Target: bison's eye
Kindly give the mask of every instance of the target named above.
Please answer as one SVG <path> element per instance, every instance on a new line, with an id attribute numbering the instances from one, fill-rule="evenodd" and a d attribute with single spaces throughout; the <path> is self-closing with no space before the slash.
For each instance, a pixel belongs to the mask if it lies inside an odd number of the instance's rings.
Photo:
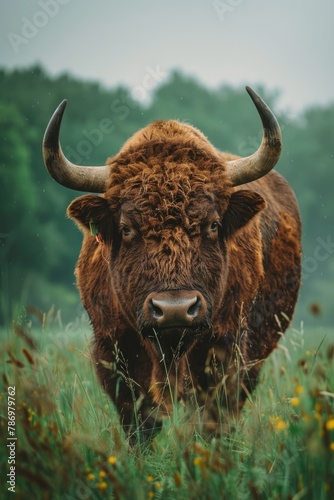
<path id="1" fill-rule="evenodd" d="M 210 230 L 212 232 L 217 232 L 218 230 L 219 225 L 218 222 L 214 221 L 211 225 Z"/>
<path id="2" fill-rule="evenodd" d="M 123 241 L 126 243 L 130 243 L 131 242 L 134 235 L 134 232 L 130 226 L 126 224 L 122 223 L 120 226 L 120 229 Z"/>
<path id="3" fill-rule="evenodd" d="M 210 239 L 213 242 L 217 241 L 219 228 L 220 225 L 218 220 L 214 220 L 214 221 L 208 223 L 204 229 L 204 235 L 205 237 Z"/>
<path id="4" fill-rule="evenodd" d="M 125 225 L 123 226 L 122 227 L 122 235 L 126 237 L 131 235 L 131 231 L 129 227 L 130 226 Z"/>
<path id="5" fill-rule="evenodd" d="M 138 233 L 133 224 L 129 221 L 122 217 L 120 221 L 119 228 L 120 233 L 122 237 L 123 242 L 126 243 L 131 243 L 133 239 L 137 236 Z"/>

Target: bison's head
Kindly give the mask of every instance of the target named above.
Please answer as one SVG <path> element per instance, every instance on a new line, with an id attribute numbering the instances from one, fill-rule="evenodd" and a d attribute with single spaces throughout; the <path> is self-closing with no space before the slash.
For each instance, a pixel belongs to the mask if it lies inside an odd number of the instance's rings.
<path id="1" fill-rule="evenodd" d="M 105 167 L 84 167 L 73 165 L 64 156 L 58 141 L 60 125 L 65 103 L 61 104 L 50 121 L 44 139 L 44 160 L 50 174 L 61 184 L 78 190 L 100 192 L 103 196 L 85 195 L 72 202 L 67 211 L 89 238 L 92 227 L 100 234 L 108 260 L 113 292 L 127 322 L 158 351 L 185 353 L 205 331 L 209 332 L 223 300 L 229 266 L 228 246 L 235 234 L 251 220 L 265 205 L 263 198 L 251 190 L 244 190 L 234 187 L 252 181 L 266 174 L 277 162 L 281 148 L 280 130 L 275 118 L 267 106 L 252 90 L 248 89 L 261 117 L 264 129 L 263 139 L 258 151 L 248 158 L 233 158 L 217 151 L 200 132 L 191 126 L 174 121 L 161 121 L 153 123 L 133 136 L 123 147 L 118 155 L 110 159 Z"/>

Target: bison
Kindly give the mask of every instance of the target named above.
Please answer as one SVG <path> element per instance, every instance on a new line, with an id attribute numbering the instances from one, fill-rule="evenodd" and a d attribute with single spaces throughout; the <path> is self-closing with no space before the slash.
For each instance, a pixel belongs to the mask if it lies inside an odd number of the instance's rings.
<path id="1" fill-rule="evenodd" d="M 108 159 L 105 167 L 76 166 L 65 157 L 59 143 L 59 132 L 66 101 L 61 103 L 50 120 L 43 141 L 44 162 L 50 174 L 58 183 L 75 190 L 102 194 L 87 194 L 76 199 L 68 206 L 67 213 L 83 232 L 83 243 L 75 272 L 81 297 L 94 329 L 94 361 L 101 384 L 116 406 L 123 427 L 132 443 L 152 438 L 161 428 L 163 418 L 169 415 L 176 400 L 201 410 L 203 426 L 211 433 L 224 431 L 229 413 L 238 414 L 245 400 L 254 388 L 263 362 L 273 350 L 289 324 L 296 304 L 300 282 L 301 256 L 301 223 L 295 196 L 285 179 L 273 169 L 281 154 L 281 132 L 275 116 L 262 99 L 251 89 L 246 87 L 262 121 L 263 137 L 258 150 L 249 157 L 242 158 L 217 150 L 200 131 L 188 124 L 173 120 L 156 121 L 134 134 L 114 157 Z"/>

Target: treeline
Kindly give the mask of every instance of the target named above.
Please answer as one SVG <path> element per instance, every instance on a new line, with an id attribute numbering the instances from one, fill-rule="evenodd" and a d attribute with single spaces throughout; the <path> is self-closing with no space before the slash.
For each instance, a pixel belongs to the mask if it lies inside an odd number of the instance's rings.
<path id="1" fill-rule="evenodd" d="M 45 309 L 54 304 L 70 317 L 78 304 L 78 295 L 75 289 L 73 271 L 81 243 L 81 234 L 65 216 L 66 207 L 78 193 L 61 187 L 52 180 L 42 164 L 41 143 L 45 128 L 53 111 L 64 98 L 69 101 L 62 127 L 62 145 L 67 156 L 74 162 L 88 165 L 103 164 L 106 158 L 116 153 L 124 141 L 137 130 L 155 119 L 175 118 L 187 121 L 202 130 L 218 148 L 242 155 L 249 155 L 257 148 L 261 138 L 261 125 L 256 111 L 244 89 L 224 85 L 217 90 L 209 90 L 193 79 L 176 71 L 152 93 L 149 103 L 144 105 L 135 100 L 135 92 L 125 87 L 107 89 L 97 83 L 80 81 L 66 74 L 52 79 L 40 66 L 28 69 L 11 71 L 0 70 L 0 136 L 1 140 L 0 161 L 1 175 L 0 192 L 1 214 L 0 238 L 1 264 L 1 312 L 5 320 L 11 318 L 16 306 L 29 304 Z M 332 192 L 334 184 L 334 151 L 333 140 L 334 104 L 325 108 L 317 107 L 306 110 L 297 120 L 277 114 L 283 131 L 284 149 L 277 169 L 288 179 L 296 193 L 302 213 L 304 232 L 304 282 L 297 318 L 310 323 L 321 320 L 321 324 L 333 324 L 334 244 L 333 224 L 334 200 Z M 257 88 L 261 95 L 275 111 L 276 94 Z"/>

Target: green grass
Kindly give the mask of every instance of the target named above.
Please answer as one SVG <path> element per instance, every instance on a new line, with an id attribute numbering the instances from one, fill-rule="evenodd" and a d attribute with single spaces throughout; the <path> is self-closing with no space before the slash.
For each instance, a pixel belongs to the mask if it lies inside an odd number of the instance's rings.
<path id="1" fill-rule="evenodd" d="M 89 339 L 91 335 L 85 315 L 64 326 L 60 314 L 52 311 L 46 316 L 40 316 L 40 326 L 33 315 L 31 323 L 24 316 L 13 329 L 1 332 L 2 383 L 0 399 L 1 429 L 1 498 L 10 498 L 4 478 L 8 472 L 7 423 L 7 409 L 8 387 L 15 386 L 16 446 L 15 466 L 16 478 L 16 493 L 19 498 L 50 499 L 89 499 L 109 498 L 138 500 L 151 498 L 172 499 L 329 499 L 334 497 L 334 346 L 334 330 L 290 330 L 281 341 L 280 346 L 266 362 L 257 391 L 247 403 L 238 422 L 231 420 L 230 433 L 218 439 L 208 439 L 201 435 L 192 424 L 193 420 L 182 407 L 176 406 L 172 419 L 168 421 L 149 449 L 129 448 L 114 408 L 98 384 L 91 359 Z"/>

